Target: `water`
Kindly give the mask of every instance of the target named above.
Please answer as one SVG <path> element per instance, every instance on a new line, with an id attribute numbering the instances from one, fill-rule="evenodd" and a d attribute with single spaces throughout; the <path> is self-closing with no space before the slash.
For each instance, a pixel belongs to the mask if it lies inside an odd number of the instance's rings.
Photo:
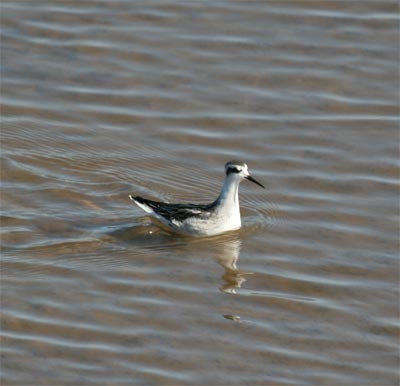
<path id="1" fill-rule="evenodd" d="M 2 39 L 2 95 L 1 163 L 2 185 L 1 368 L 3 385 L 46 384 L 68 385 L 75 384 L 221 384 L 398 385 L 399 301 L 398 295 L 399 253 L 398 11 L 396 1 L 188 2 L 167 1 L 135 2 L 6 2 L 1 3 Z M 245 159 L 254 177 L 266 185 L 266 191 L 246 181 L 241 184 L 242 230 L 217 237 L 194 239 L 172 236 L 152 222 L 127 198 L 130 193 L 172 202 L 210 202 L 218 195 L 223 177 L 223 164 L 231 159 Z"/>

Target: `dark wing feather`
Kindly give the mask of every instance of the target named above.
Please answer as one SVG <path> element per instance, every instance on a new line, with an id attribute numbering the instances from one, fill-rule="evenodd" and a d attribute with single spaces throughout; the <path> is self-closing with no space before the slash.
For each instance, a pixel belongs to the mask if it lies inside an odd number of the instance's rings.
<path id="1" fill-rule="evenodd" d="M 157 214 L 163 217 L 169 221 L 175 220 L 179 221 L 183 221 L 190 217 L 206 217 L 212 212 L 214 207 L 214 203 L 205 205 L 199 204 L 173 204 L 155 201 L 136 196 L 137 197 L 131 197 L 135 200 L 150 207 Z"/>

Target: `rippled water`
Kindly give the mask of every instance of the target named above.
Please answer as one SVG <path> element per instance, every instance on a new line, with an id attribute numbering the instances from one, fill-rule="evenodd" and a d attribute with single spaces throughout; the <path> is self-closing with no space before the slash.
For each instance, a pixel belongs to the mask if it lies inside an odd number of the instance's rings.
<path id="1" fill-rule="evenodd" d="M 2 36 L 1 83 L 2 110 L 1 153 L 2 202 L 1 351 L 2 385 L 44 384 L 223 384 L 398 385 L 399 301 L 398 295 L 399 255 L 398 10 L 396 1 L 179 2 L 175 1 L 130 2 L 4 1 L 1 5 Z M 253 175 L 267 186 L 266 191 L 244 181 L 241 186 L 242 230 L 217 237 L 192 239 L 167 234 L 128 199 L 129 192 L 171 202 L 208 202 L 216 198 L 222 181 L 224 163 L 233 158 L 246 160 Z"/>

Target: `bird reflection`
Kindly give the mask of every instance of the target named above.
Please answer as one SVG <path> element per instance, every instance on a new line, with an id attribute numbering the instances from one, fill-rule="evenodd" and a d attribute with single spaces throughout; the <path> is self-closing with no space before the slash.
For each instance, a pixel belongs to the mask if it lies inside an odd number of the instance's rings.
<path id="1" fill-rule="evenodd" d="M 222 283 L 220 290 L 226 293 L 235 294 L 238 287 L 239 289 L 246 280 L 245 275 L 251 273 L 240 271 L 237 266 L 242 244 L 242 240 L 238 239 L 231 239 L 221 240 L 217 244 L 218 247 L 215 252 L 214 259 L 224 268 L 224 272 L 221 277 Z"/>
<path id="2" fill-rule="evenodd" d="M 224 235 L 201 238 L 191 238 L 182 236 L 178 236 L 169 232 L 162 228 L 142 224 L 133 227 L 121 228 L 109 233 L 109 236 L 116 238 L 122 241 L 128 241 L 138 246 L 161 249 L 176 250 L 177 255 L 182 254 L 189 256 L 199 251 L 211 257 L 220 265 L 224 268 L 224 272 L 221 277 L 222 283 L 219 288 L 223 293 L 235 294 L 237 289 L 241 287 L 246 280 L 245 276 L 252 273 L 239 270 L 238 265 L 238 261 L 242 245 L 242 241 L 239 236 L 239 232 L 231 232 Z"/>

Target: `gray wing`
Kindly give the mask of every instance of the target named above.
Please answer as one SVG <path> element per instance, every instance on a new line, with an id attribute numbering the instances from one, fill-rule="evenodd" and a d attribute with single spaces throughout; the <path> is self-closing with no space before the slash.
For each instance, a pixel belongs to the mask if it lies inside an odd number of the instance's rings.
<path id="1" fill-rule="evenodd" d="M 171 222 L 173 220 L 179 221 L 183 221 L 190 217 L 208 217 L 211 213 L 213 209 L 213 204 L 204 205 L 190 204 L 174 204 L 166 203 L 150 200 L 138 196 L 132 197 L 133 199 L 141 204 L 145 205 L 152 209 L 155 213 L 161 216 L 167 220 Z"/>

